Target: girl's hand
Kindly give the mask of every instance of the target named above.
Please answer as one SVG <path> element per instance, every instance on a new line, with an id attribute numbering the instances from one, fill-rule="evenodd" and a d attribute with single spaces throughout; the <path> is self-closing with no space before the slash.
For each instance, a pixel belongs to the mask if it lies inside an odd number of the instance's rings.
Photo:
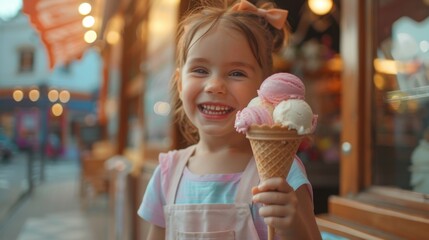
<path id="1" fill-rule="evenodd" d="M 263 217 L 266 224 L 275 228 L 276 234 L 283 236 L 287 236 L 289 231 L 293 229 L 292 226 L 297 215 L 298 198 L 292 187 L 287 183 L 285 179 L 277 177 L 279 178 L 271 178 L 261 182 L 259 186 L 252 188 L 253 202 L 264 204 L 259 210 L 259 214 Z"/>

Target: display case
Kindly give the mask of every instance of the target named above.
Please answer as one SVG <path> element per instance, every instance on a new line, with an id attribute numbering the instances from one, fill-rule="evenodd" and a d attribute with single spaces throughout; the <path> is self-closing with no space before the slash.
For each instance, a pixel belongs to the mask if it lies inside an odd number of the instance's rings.
<path id="1" fill-rule="evenodd" d="M 329 201 L 329 213 L 318 216 L 319 227 L 323 230 L 347 237 L 361 239 L 368 239 L 376 237 L 384 239 L 425 239 L 428 226 L 429 206 L 427 186 L 429 159 L 428 151 L 429 101 L 429 2 L 422 0 L 403 1 L 399 0 L 384 1 L 380 0 L 342 0 L 341 38 L 341 52 L 343 63 L 341 121 L 343 125 L 341 137 L 340 196 L 332 196 Z"/>
<path id="2" fill-rule="evenodd" d="M 368 57 L 373 64 L 371 71 L 372 75 L 370 80 L 372 91 L 372 118 L 373 140 L 373 183 L 379 185 L 391 185 L 424 193 L 429 193 L 429 178 L 423 175 L 429 175 L 429 137 L 424 137 L 424 132 L 429 130 L 429 13 L 429 1 L 416 0 L 405 3 L 398 1 L 394 4 L 403 5 L 402 11 L 390 11 L 396 9 L 396 5 L 386 4 L 379 1 L 374 7 L 374 11 L 378 17 L 374 19 L 375 24 L 385 31 L 377 31 L 372 38 L 373 45 L 372 55 Z M 383 17 L 387 12 L 391 12 L 388 16 Z M 421 155 L 425 152 L 426 156 Z"/>
<path id="3" fill-rule="evenodd" d="M 342 54 L 344 63 L 343 84 L 342 92 L 344 97 L 342 112 L 342 121 L 344 126 L 342 136 L 342 179 L 346 182 L 342 185 L 341 194 L 355 193 L 367 187 L 374 185 L 393 186 L 407 190 L 415 190 L 416 184 L 413 179 L 414 174 L 424 169 L 424 160 L 417 160 L 420 167 L 416 170 L 415 150 L 427 142 L 424 134 L 429 125 L 429 68 L 429 43 L 427 35 L 429 28 L 429 2 L 421 0 L 413 0 L 406 3 L 399 1 L 367 1 L 363 3 L 345 3 L 344 10 L 350 9 L 349 17 L 344 18 L 344 33 L 342 39 Z M 359 9 L 357 14 L 355 9 Z"/>

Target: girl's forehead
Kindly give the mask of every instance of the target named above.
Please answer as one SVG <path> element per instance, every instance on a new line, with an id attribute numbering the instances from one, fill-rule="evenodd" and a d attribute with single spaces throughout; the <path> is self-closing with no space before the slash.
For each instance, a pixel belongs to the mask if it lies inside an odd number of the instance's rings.
<path id="1" fill-rule="evenodd" d="M 253 57 L 252 51 L 248 42 L 245 35 L 236 30 L 229 28 L 225 28 L 216 26 L 208 31 L 205 29 L 201 29 L 196 33 L 191 42 L 188 54 L 197 53 L 197 55 L 202 54 L 212 53 L 223 54 L 226 52 L 231 53 L 227 55 L 237 55 L 249 57 Z"/>
<path id="2" fill-rule="evenodd" d="M 200 29 L 194 37 L 189 48 L 184 64 L 191 66 L 197 63 L 207 63 L 212 66 L 245 66 L 258 72 L 262 71 L 248 41 L 243 33 L 231 28 L 216 27 L 207 32 L 207 29 Z"/>
<path id="3" fill-rule="evenodd" d="M 197 30 L 196 30 L 195 34 L 191 40 L 191 45 L 195 44 L 196 42 L 201 40 L 202 39 L 213 36 L 228 36 L 241 41 L 246 40 L 244 34 L 240 31 L 236 29 L 231 26 L 229 26 L 220 22 L 219 21 L 216 25 L 212 26 L 210 24 L 202 27 Z"/>

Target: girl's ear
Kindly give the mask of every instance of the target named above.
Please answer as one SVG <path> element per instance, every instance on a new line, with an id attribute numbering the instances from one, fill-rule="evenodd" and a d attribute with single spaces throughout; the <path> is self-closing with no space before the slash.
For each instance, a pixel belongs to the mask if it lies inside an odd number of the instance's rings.
<path id="1" fill-rule="evenodd" d="M 177 85 L 177 90 L 179 93 L 179 97 L 181 100 L 182 96 L 181 98 L 182 92 L 182 85 L 180 75 L 180 69 L 178 68 L 176 68 L 174 75 L 175 80 Z"/>

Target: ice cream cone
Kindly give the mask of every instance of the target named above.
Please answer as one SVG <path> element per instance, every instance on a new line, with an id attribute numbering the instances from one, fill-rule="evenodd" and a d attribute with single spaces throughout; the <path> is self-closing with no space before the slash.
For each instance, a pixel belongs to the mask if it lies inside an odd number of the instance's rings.
<path id="1" fill-rule="evenodd" d="M 263 180 L 274 177 L 279 177 L 286 178 L 294 159 L 296 153 L 301 142 L 305 135 L 299 135 L 296 130 L 290 130 L 287 128 L 276 125 L 275 126 L 261 125 L 257 126 L 253 125 L 247 131 L 246 136 L 250 142 L 256 163 L 259 176 Z M 274 239 L 274 229 L 269 226 L 268 229 L 268 239 L 270 240 Z"/>
<path id="2" fill-rule="evenodd" d="M 301 142 L 305 135 L 298 135 L 296 130 L 290 130 L 284 127 L 277 125 L 273 126 L 263 125 L 258 126 L 251 126 L 247 132 L 246 135 L 250 141 L 252 149 L 257 166 L 259 177 L 263 180 L 274 177 L 286 177 L 289 171 L 296 153 Z"/>

